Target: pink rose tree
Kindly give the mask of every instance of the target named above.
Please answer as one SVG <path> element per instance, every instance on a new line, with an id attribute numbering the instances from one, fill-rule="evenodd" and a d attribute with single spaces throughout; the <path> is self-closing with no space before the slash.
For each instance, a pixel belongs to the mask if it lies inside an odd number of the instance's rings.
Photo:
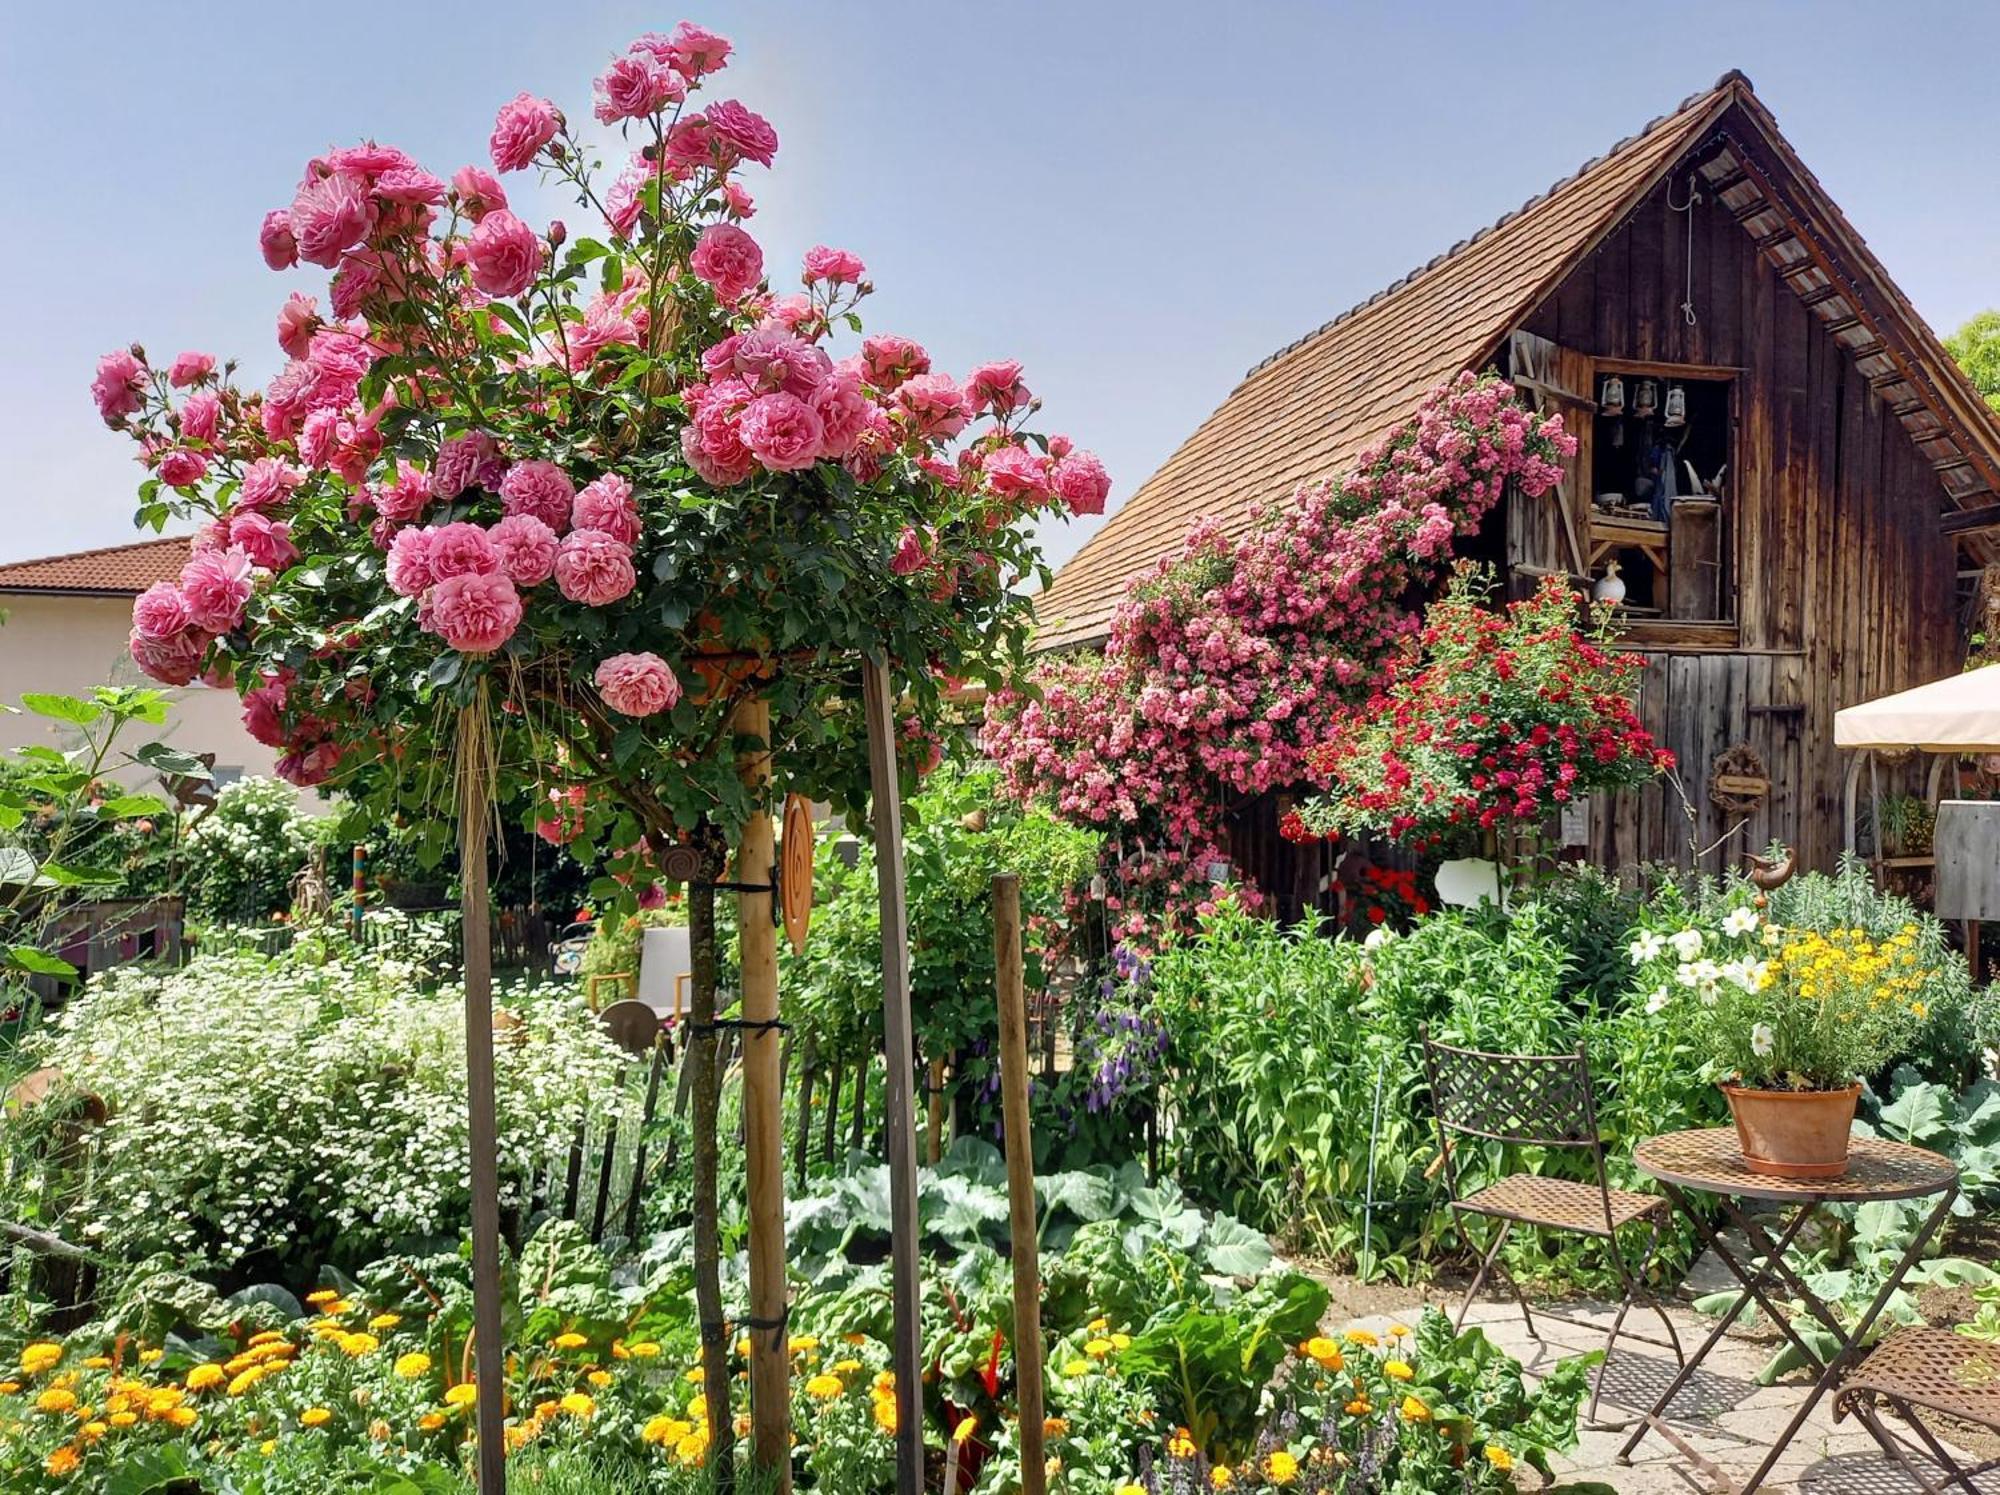
<path id="1" fill-rule="evenodd" d="M 688 24 L 635 42 L 604 69 L 585 108 L 622 132 L 629 154 L 602 168 L 561 106 L 525 92 L 500 105 L 479 161 L 429 168 L 374 140 L 323 151 L 256 230 L 257 251 L 270 268 L 318 267 L 323 283 L 279 290 L 272 378 L 257 389 L 208 354 L 186 351 L 158 369 L 137 346 L 104 355 L 91 388 L 102 417 L 139 445 L 142 524 L 201 521 L 186 572 L 136 605 L 132 655 L 158 680 L 234 682 L 256 733 L 281 751 L 283 772 L 434 823 L 441 841 L 446 807 L 418 803 L 450 706 L 497 697 L 497 794 L 530 826 L 558 801 L 567 845 L 605 864 L 594 897 L 628 903 L 647 889 L 657 857 L 704 826 L 728 831 L 752 809 L 733 758 L 732 710 L 753 694 L 769 702 L 774 785 L 849 807 L 866 793 L 858 660 L 884 654 L 896 668 L 912 774 L 938 738 L 948 681 L 1004 685 L 1028 638 L 1019 584 L 1043 571 L 1030 529 L 1045 513 L 1101 511 L 1108 482 L 1094 456 L 1026 429 L 1039 408 L 1015 363 L 996 359 L 954 379 L 909 337 L 862 333 L 858 310 L 874 289 L 858 254 L 816 244 L 789 285 L 745 226 L 754 205 L 739 176 L 774 159 L 778 131 L 744 102 L 701 100 L 731 53 L 728 41 Z M 535 220 L 511 177 L 533 170 L 574 197 L 583 231 Z"/>
<path id="2" fill-rule="evenodd" d="M 1474 534 L 1509 482 L 1530 496 L 1548 491 L 1575 444 L 1557 418 L 1541 419 L 1515 400 L 1510 385 L 1467 373 L 1432 392 L 1411 419 L 1361 456 L 1345 480 L 1305 486 L 1280 505 L 1253 510 L 1250 524 L 1233 538 L 1214 517 L 1194 522 L 1180 551 L 1133 585 L 1114 616 L 1104 652 L 1046 663 L 1026 687 L 1004 686 L 989 696 L 984 742 L 1011 792 L 1087 827 L 1107 830 L 1108 909 L 1115 938 L 1146 939 L 1157 916 L 1183 921 L 1213 896 L 1211 870 L 1227 861 L 1225 823 L 1233 805 L 1266 793 L 1313 786 L 1315 755 L 1346 732 L 1397 646 L 1421 626 L 1412 598 L 1446 574 L 1455 539 Z M 1013 398 L 1019 371 L 993 364 L 972 378 L 973 400 L 993 408 Z M 1083 452 L 1057 455 L 1058 485 L 1067 466 L 1081 493 L 1096 492 L 1095 461 Z M 922 539 L 907 533 L 898 543 L 898 558 L 921 554 Z"/>

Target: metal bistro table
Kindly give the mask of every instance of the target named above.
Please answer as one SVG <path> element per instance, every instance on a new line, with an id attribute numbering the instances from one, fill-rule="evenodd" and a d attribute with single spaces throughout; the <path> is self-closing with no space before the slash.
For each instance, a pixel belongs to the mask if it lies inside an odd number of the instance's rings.
<path id="1" fill-rule="evenodd" d="M 1745 1163 L 1733 1127 L 1675 1132 L 1646 1139 L 1633 1152 L 1637 1167 L 1660 1183 L 1665 1193 L 1744 1289 L 1632 1432 L 1618 1457 L 1625 1464 L 1648 1431 L 1656 1431 L 1720 1486 L 1748 1495 L 1762 1485 L 1816 1406 L 1860 1357 L 1868 1332 L 1945 1219 L 1958 1190 L 1957 1166 L 1938 1153 L 1877 1138 L 1854 1136 L 1846 1174 L 1833 1179 L 1791 1180 L 1752 1172 Z M 1749 1481 L 1739 1486 L 1666 1425 L 1666 1410 L 1738 1317 L 1754 1301 L 1819 1375 L 1803 1403 Z M 1821 1204 L 1920 1199 L 1932 1196 L 1939 1199 L 1869 1307 L 1850 1332 L 1785 1259 L 1785 1252 Z M 1834 1338 L 1840 1349 L 1825 1360 L 1808 1345 L 1772 1298 L 1773 1289 L 1797 1300 Z M 1696 1193 L 1715 1196 L 1727 1222 L 1742 1230 L 1751 1248 L 1746 1260 L 1737 1258 L 1710 1224 L 1708 1213 L 1688 1196 Z M 1775 1238 L 1738 1200 L 1766 1201 L 1795 1211 Z"/>

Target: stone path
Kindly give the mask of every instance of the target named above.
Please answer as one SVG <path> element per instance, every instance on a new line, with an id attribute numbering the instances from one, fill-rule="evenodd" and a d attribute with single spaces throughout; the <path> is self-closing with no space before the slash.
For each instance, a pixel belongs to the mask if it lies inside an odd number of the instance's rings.
<path id="1" fill-rule="evenodd" d="M 1585 1427 L 1579 1448 L 1556 1461 L 1559 1477 L 1550 1495 L 1688 1495 L 1712 1487 L 1666 1440 L 1650 1434 L 1625 1467 L 1615 1457 L 1641 1409 L 1652 1404 L 1678 1368 L 1669 1350 L 1622 1340 L 1607 1369 L 1598 1422 L 1613 1426 Z M 1772 1387 L 1759 1387 L 1754 1377 L 1771 1352 L 1768 1341 L 1730 1336 L 1712 1352 L 1702 1369 L 1676 1400 L 1672 1421 L 1681 1436 L 1738 1481 L 1749 1477 L 1803 1401 L 1808 1387 L 1794 1374 Z M 1770 1495 L 1921 1495 L 1921 1487 L 1886 1458 L 1855 1419 L 1833 1422 L 1830 1397 L 1823 1399 L 1762 1490 Z M 1528 1371 L 1603 1345 L 1603 1329 L 1595 1331 L 1536 1318 L 1544 1342 L 1530 1338 L 1513 1303 L 1481 1301 L 1468 1316 L 1497 1344 L 1521 1360 Z M 1712 1324 L 1682 1306 L 1669 1308 L 1683 1343 L 1692 1353 Z M 1613 1309 L 1587 1303 L 1563 1308 L 1566 1314 L 1608 1328 Z M 1979 1495 L 2000 1495 L 2000 1470 L 1975 1481 Z M 1660 1322 L 1637 1323 L 1638 1310 L 1627 1324 L 1659 1337 Z M 1398 1316 L 1385 1315 L 1359 1320 L 1378 1331 Z M 1530 1471 L 1523 1488 L 1534 1489 Z"/>

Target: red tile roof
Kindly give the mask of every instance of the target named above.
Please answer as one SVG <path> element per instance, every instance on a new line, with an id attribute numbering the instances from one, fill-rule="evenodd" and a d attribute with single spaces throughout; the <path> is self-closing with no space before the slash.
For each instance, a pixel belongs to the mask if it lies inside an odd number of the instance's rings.
<path id="1" fill-rule="evenodd" d="M 135 596 L 157 581 L 175 579 L 189 556 L 190 538 L 181 535 L 0 565 L 0 593 L 25 593 Z"/>

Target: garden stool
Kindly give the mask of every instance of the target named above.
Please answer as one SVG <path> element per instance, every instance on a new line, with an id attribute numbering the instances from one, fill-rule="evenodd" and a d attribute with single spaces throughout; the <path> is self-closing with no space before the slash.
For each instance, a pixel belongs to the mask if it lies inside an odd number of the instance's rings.
<path id="1" fill-rule="evenodd" d="M 1918 1407 L 2000 1433 L 2000 1345 L 1968 1338 L 1947 1330 L 1917 1327 L 1895 1330 L 1868 1354 L 1837 1392 L 1834 1404 L 1836 1419 L 1853 1411 L 1888 1456 L 1930 1495 L 1943 1495 L 1947 1485 L 1974 1492 L 1973 1477 L 2000 1466 L 2000 1459 L 1991 1459 L 1970 1469 L 1963 1468 L 1919 1416 Z M 1877 1402 L 1885 1403 L 1914 1429 L 1932 1457 L 1950 1475 L 1943 1486 L 1935 1482 L 1909 1458 L 1904 1442 L 1882 1422 Z"/>
<path id="2" fill-rule="evenodd" d="M 1498 1256 L 1516 1224 L 1601 1238 L 1625 1290 L 1593 1380 L 1587 1419 L 1594 1422 L 1606 1367 L 1618 1336 L 1671 1349 L 1681 1364 L 1686 1360 L 1671 1318 L 1643 1281 L 1671 1212 L 1666 1198 L 1611 1188 L 1597 1124 L 1587 1056 L 1581 1044 L 1573 1055 L 1521 1055 L 1487 1052 L 1435 1042 L 1425 1027 L 1422 1036 L 1424 1061 L 1451 1207 L 1461 1215 L 1482 1215 L 1500 1222 L 1453 1322 L 1459 1328 L 1490 1272 L 1497 1270 L 1516 1298 L 1531 1336 L 1541 1339 L 1525 1296 Z M 1595 1181 L 1580 1181 L 1523 1173 L 1510 1174 L 1462 1198 L 1452 1152 L 1458 1136 L 1512 1144 L 1588 1151 Z M 1667 1342 L 1623 1330 L 1630 1309 L 1642 1294 L 1667 1329 Z M 1636 1269 L 1627 1265 L 1619 1233 L 1636 1223 L 1650 1226 Z M 1584 1328 L 1595 1326 L 1544 1310 L 1546 1318 Z"/>

